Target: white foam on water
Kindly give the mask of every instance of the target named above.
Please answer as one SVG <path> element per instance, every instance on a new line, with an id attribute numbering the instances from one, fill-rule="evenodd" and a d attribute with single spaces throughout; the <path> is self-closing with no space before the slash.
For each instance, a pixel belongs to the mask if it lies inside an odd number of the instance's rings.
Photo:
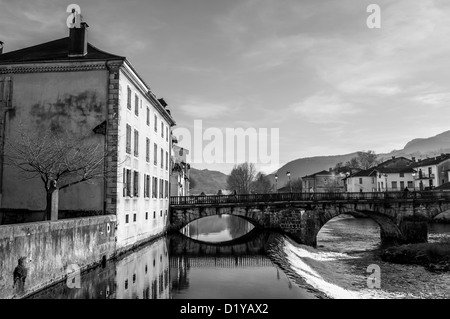
<path id="1" fill-rule="evenodd" d="M 284 251 L 291 266 L 291 268 L 311 286 L 315 289 L 325 294 L 330 298 L 337 299 L 373 299 L 396 298 L 405 298 L 405 295 L 391 293 L 378 289 L 359 289 L 352 286 L 358 276 L 353 275 L 340 272 L 336 269 L 337 264 L 332 262 L 341 259 L 349 259 L 354 257 L 342 253 L 328 252 L 320 252 L 309 246 L 295 246 L 284 238 Z"/>

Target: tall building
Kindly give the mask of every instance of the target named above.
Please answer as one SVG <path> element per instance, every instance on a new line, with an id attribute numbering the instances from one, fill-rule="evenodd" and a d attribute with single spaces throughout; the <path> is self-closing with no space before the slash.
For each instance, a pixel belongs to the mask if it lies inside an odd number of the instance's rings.
<path id="1" fill-rule="evenodd" d="M 178 140 L 174 139 L 174 143 L 172 149 L 172 173 L 170 181 L 170 196 L 190 196 L 190 164 L 187 163 L 187 156 L 189 153 L 189 151 L 183 148 L 176 145 L 177 141 Z"/>
<path id="2" fill-rule="evenodd" d="M 55 133 L 68 130 L 73 136 L 87 136 L 87 140 L 100 144 L 108 155 L 105 162 L 105 178 L 91 183 L 84 183 L 62 190 L 59 195 L 59 211 L 82 211 L 97 214 L 117 214 L 118 229 L 116 233 L 118 249 L 129 247 L 163 231 L 167 223 L 169 204 L 170 161 L 172 128 L 175 122 L 166 107 L 155 95 L 127 58 L 102 51 L 87 41 L 87 24 L 82 22 L 79 28 L 72 28 L 68 37 L 11 52 L 0 54 L 0 122 L 1 146 L 18 138 L 18 128 L 22 127 L 30 134 L 48 131 Z M 16 168 L 4 165 L 3 159 L 0 164 L 0 184 L 1 210 L 45 211 L 46 193 L 39 178 L 23 179 Z"/>

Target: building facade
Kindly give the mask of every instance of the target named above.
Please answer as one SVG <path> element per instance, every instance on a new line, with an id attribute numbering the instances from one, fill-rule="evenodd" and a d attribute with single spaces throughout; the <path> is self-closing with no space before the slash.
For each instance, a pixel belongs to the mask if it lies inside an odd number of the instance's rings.
<path id="1" fill-rule="evenodd" d="M 344 176 L 336 173 L 331 169 L 328 171 L 322 171 L 308 176 L 302 177 L 302 186 L 303 192 L 320 192 L 318 193 L 327 192 L 344 192 L 345 190 Z"/>
<path id="2" fill-rule="evenodd" d="M 177 139 L 174 139 L 174 143 L 172 149 L 171 173 L 170 182 L 170 196 L 190 196 L 190 164 L 187 163 L 187 156 L 189 153 L 189 151 L 175 144 Z"/>
<path id="3" fill-rule="evenodd" d="M 416 190 L 431 190 L 444 184 L 449 182 L 449 176 L 448 172 L 450 169 L 450 154 L 442 154 L 436 157 L 428 158 L 415 162 L 413 166 L 416 172 L 414 175 L 414 180 Z"/>
<path id="4" fill-rule="evenodd" d="M 13 142 L 19 135 L 19 127 L 31 134 L 36 134 L 48 131 L 55 133 L 66 131 L 73 135 L 86 137 L 87 141 L 97 143 L 105 150 L 105 178 L 97 180 L 93 183 L 82 183 L 66 189 L 59 194 L 59 209 L 63 211 L 83 211 L 98 214 L 117 214 L 117 249 L 129 247 L 163 231 L 168 220 L 171 140 L 172 128 L 175 122 L 169 112 L 154 95 L 149 87 L 126 58 L 101 51 L 87 42 L 87 24 L 82 23 L 80 28 L 72 28 L 68 37 L 0 55 L 1 111 L 1 145 Z M 1 155 L 1 209 L 37 211 L 46 209 L 46 193 L 39 178 L 24 179 L 16 168 L 5 165 Z"/>

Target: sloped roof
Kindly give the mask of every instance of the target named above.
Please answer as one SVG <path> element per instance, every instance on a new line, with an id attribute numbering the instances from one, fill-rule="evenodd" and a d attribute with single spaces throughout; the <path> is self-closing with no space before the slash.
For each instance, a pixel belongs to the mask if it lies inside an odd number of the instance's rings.
<path id="1" fill-rule="evenodd" d="M 348 177 L 351 177 L 349 178 L 354 177 L 367 177 L 371 176 L 375 172 L 374 168 L 370 168 L 370 169 L 360 171 Z"/>
<path id="2" fill-rule="evenodd" d="M 419 162 L 416 162 L 411 166 L 415 167 L 430 166 L 439 164 L 445 161 L 450 159 L 450 154 L 442 154 L 442 155 L 435 157 L 424 159 Z"/>
<path id="3" fill-rule="evenodd" d="M 327 176 L 338 175 L 334 172 L 332 172 L 324 170 L 323 171 L 310 175 L 305 176 L 301 179 L 315 178 L 315 177 L 320 175 L 321 176 Z"/>
<path id="4" fill-rule="evenodd" d="M 435 188 L 433 189 L 436 190 L 450 190 L 450 182 L 449 182 L 442 184 L 442 185 Z"/>
<path id="5" fill-rule="evenodd" d="M 119 60 L 117 59 L 125 60 L 125 57 L 123 57 L 105 52 L 88 43 L 87 55 L 82 57 L 68 57 L 69 37 L 65 37 L 60 39 L 14 51 L 5 53 L 0 55 L 0 64 L 36 62 L 53 61 L 78 61 L 83 60 L 87 61 Z"/>

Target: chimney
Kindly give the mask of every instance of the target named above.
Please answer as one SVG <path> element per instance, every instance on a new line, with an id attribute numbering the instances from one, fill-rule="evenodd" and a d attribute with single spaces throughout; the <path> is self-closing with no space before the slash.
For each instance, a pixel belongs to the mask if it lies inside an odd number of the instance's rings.
<path id="1" fill-rule="evenodd" d="M 83 57 L 87 55 L 88 39 L 87 32 L 88 24 L 82 21 L 79 28 L 75 27 L 70 29 L 69 40 L 69 57 Z"/>
<path id="2" fill-rule="evenodd" d="M 0 41 L 0 54 L 3 54 L 4 42 Z"/>

